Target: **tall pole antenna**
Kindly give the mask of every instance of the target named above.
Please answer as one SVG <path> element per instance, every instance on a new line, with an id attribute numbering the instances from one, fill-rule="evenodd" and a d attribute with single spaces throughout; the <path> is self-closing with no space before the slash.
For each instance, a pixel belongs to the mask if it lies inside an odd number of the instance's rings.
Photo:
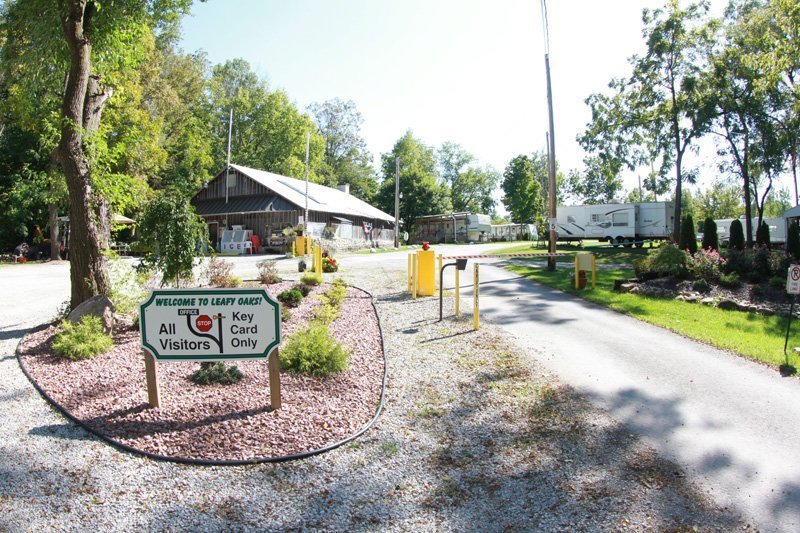
<path id="1" fill-rule="evenodd" d="M 308 209 L 308 198 L 309 176 L 309 162 L 310 140 L 310 132 L 307 132 L 306 139 L 305 168 L 305 202 L 304 225 L 304 235 L 307 239 L 309 237 L 308 230 L 308 218 L 309 214 Z M 305 256 L 305 250 L 303 254 Z"/>
<path id="2" fill-rule="evenodd" d="M 228 134 L 227 155 L 226 175 L 225 192 L 225 203 L 228 204 L 228 191 L 230 180 L 230 169 L 231 147 L 232 125 L 232 109 L 231 107 L 229 118 L 229 130 Z"/>
<path id="3" fill-rule="evenodd" d="M 548 115 L 549 117 L 549 155 L 548 173 L 549 189 L 549 242 L 548 251 L 552 254 L 548 256 L 548 270 L 554 271 L 556 267 L 556 260 L 553 255 L 556 251 L 556 173 L 554 131 L 554 122 L 552 96 L 552 88 L 550 72 L 549 53 L 549 33 L 546 0 L 541 0 L 543 24 L 544 24 L 545 48 L 545 62 L 547 89 Z"/>
<path id="4" fill-rule="evenodd" d="M 394 246 L 396 249 L 399 245 L 399 193 L 400 173 L 399 175 L 400 167 L 400 159 L 399 155 L 396 159 L 396 168 L 395 191 L 395 223 L 394 242 Z"/>

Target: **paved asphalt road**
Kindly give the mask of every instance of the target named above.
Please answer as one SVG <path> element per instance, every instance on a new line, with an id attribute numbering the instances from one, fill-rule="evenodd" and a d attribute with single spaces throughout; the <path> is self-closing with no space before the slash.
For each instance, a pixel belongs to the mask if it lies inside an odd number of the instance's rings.
<path id="1" fill-rule="evenodd" d="M 764 531 L 800 531 L 800 465 L 795 450 L 800 443 L 800 379 L 780 377 L 777 372 L 525 280 L 491 264 L 496 261 L 481 259 L 481 317 L 504 326 L 537 360 L 627 424 L 631 432 L 640 434 L 662 454 L 678 463 L 719 502 L 749 517 Z M 0 268 L 0 342 L 4 357 L 27 328 L 49 320 L 69 293 L 68 267 L 65 263 Z M 347 256 L 341 263 L 356 276 L 359 268 L 405 269 L 406 252 Z M 235 273 L 248 277 L 255 276 L 257 257 L 235 258 Z M 471 309 L 471 266 L 462 277 L 462 312 Z M 489 246 L 442 247 L 443 254 L 479 253 Z M 296 268 L 295 260 L 279 261 L 283 272 Z M 445 278 L 445 288 L 453 287 L 449 275 Z"/>

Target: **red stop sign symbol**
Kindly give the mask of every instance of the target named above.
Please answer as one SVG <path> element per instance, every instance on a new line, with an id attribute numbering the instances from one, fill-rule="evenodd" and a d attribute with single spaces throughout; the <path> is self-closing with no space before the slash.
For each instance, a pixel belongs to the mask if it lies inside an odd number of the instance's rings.
<path id="1" fill-rule="evenodd" d="M 196 320 L 196 325 L 198 329 L 203 332 L 206 332 L 210 330 L 212 326 L 212 320 L 209 316 L 205 315 L 199 315 Z"/>

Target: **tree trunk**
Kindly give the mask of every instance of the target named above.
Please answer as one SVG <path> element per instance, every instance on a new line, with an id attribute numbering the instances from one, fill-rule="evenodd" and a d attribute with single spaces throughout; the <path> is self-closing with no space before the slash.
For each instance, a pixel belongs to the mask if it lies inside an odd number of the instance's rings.
<path id="1" fill-rule="evenodd" d="M 83 148 L 83 134 L 85 125 L 99 125 L 99 115 L 103 105 L 87 106 L 94 98 L 87 102 L 91 64 L 90 24 L 95 8 L 94 3 L 83 0 L 69 0 L 66 4 L 66 12 L 62 19 L 62 28 L 69 48 L 70 64 L 69 75 L 61 111 L 63 122 L 58 150 L 58 158 L 66 178 L 70 212 L 70 233 L 71 303 L 73 308 L 92 296 L 110 292 L 105 258 L 102 252 L 101 241 L 95 218 L 96 202 L 91 184 L 89 164 Z"/>
<path id="2" fill-rule="evenodd" d="M 681 173 L 682 155 L 679 150 L 676 159 L 676 179 L 675 198 L 674 213 L 673 234 L 672 239 L 674 243 L 679 243 L 680 241 L 681 214 L 682 214 L 682 177 Z"/>
<path id="3" fill-rule="evenodd" d="M 57 204 L 50 202 L 52 203 L 48 203 L 48 213 L 50 229 L 49 233 L 50 239 L 50 259 L 53 261 L 60 260 L 60 249 L 59 234 L 58 217 Z"/>

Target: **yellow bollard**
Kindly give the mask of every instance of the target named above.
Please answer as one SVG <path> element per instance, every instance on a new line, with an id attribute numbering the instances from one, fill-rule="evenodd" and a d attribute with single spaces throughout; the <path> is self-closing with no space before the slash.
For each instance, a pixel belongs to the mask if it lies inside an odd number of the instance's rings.
<path id="1" fill-rule="evenodd" d="M 419 258 L 417 254 L 413 254 L 412 267 L 412 279 L 413 277 L 412 285 L 412 298 L 415 299 L 417 298 L 418 278 L 419 262 L 418 260 Z"/>
<path id="2" fill-rule="evenodd" d="M 297 254 L 296 242 L 293 241 L 292 244 L 292 256 L 295 257 L 299 254 Z"/>
<path id="3" fill-rule="evenodd" d="M 421 250 L 417 252 L 417 260 L 418 264 L 417 273 L 417 293 L 421 296 L 433 296 L 435 293 L 435 252 L 432 250 Z"/>
<path id="4" fill-rule="evenodd" d="M 474 263 L 473 286 L 473 322 L 474 330 L 479 330 L 479 267 L 478 263 Z"/>
<path id="5" fill-rule="evenodd" d="M 592 270 L 592 288 L 595 288 L 596 280 L 596 266 L 594 254 L 587 252 L 581 252 L 575 255 L 575 288 L 578 289 L 585 288 L 587 271 Z M 584 276 L 583 281 L 584 287 L 581 287 L 581 279 L 580 275 L 582 271 Z"/>
<path id="6" fill-rule="evenodd" d="M 457 268 L 455 271 L 455 315 L 457 318 L 460 314 L 460 299 L 459 301 L 460 293 L 459 295 L 460 289 L 460 272 Z"/>
<path id="7" fill-rule="evenodd" d="M 319 277 L 322 278 L 323 272 L 322 265 L 323 261 L 322 260 L 322 246 L 315 246 L 316 264 L 316 272 Z"/>
<path id="8" fill-rule="evenodd" d="M 308 238 L 306 240 L 306 250 L 305 254 L 310 254 L 311 252 L 311 240 L 312 239 Z"/>

